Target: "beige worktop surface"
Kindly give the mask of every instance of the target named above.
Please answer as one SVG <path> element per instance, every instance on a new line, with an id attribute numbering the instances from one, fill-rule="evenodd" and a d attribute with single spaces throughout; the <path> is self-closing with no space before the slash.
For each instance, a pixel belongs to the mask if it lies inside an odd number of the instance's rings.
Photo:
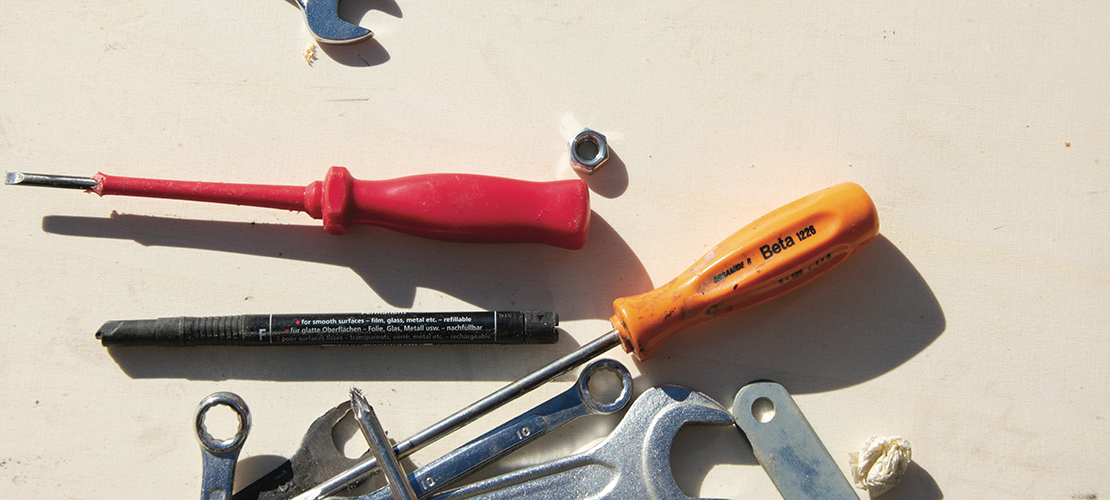
<path id="1" fill-rule="evenodd" d="M 806 194 L 847 180 L 864 186 L 879 207 L 882 234 L 868 249 L 810 285 L 779 300 L 704 324 L 665 344 L 652 359 L 639 364 L 618 349 L 607 354 L 632 370 L 637 393 L 660 384 L 684 384 L 728 405 L 742 384 L 765 377 L 786 385 L 845 473 L 849 456 L 871 435 L 901 435 L 912 442 L 914 465 L 885 499 L 1092 499 L 1110 496 L 1105 456 L 1109 441 L 1110 192 L 1109 4 L 1102 2 L 698 2 L 343 1 L 343 16 L 375 31 L 375 39 L 351 46 L 315 46 L 294 3 L 277 0 L 217 2 L 79 0 L 74 2 L 4 2 L 0 10 L 0 163 L 9 171 L 305 185 L 339 164 L 365 180 L 421 173 L 475 173 L 538 181 L 578 178 L 568 165 L 567 139 L 586 126 L 608 136 L 612 161 L 589 179 L 594 223 L 585 248 L 574 251 L 532 244 L 488 245 L 436 242 L 364 226 L 334 237 L 303 213 L 0 186 L 0 498 L 197 498 L 202 459 L 191 425 L 196 404 L 212 391 L 235 391 L 250 405 L 254 424 L 241 456 L 240 486 L 294 452 L 310 422 L 360 387 L 392 437 L 402 439 L 609 330 L 612 300 L 662 285 L 748 221 Z M 555 310 L 561 315 L 561 340 L 546 346 L 439 346 L 259 348 L 103 348 L 92 335 L 105 320 L 263 313 L 487 310 Z M 775 498 L 775 489 L 734 429 L 698 428 L 680 432 L 672 458 L 677 483 L 690 495 L 740 499 Z M 568 375 L 411 457 L 419 466 L 572 384 Z M 502 469 L 565 455 L 607 434 L 613 418 L 579 422 L 523 453 Z"/>

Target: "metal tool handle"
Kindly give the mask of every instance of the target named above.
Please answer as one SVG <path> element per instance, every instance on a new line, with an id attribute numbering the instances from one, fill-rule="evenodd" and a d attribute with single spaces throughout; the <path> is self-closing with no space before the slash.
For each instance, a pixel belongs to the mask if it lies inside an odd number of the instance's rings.
<path id="1" fill-rule="evenodd" d="M 755 382 L 742 387 L 736 397 L 731 411 L 737 425 L 748 440 L 756 458 L 763 467 L 785 500 L 858 500 L 858 496 L 793 399 L 783 386 L 773 382 Z"/>
<path id="2" fill-rule="evenodd" d="M 410 485 L 386 435 L 380 424 L 372 407 L 358 389 L 351 388 L 351 404 L 353 415 L 369 445 L 371 450 L 386 478 L 393 500 L 416 500 L 417 496 Z"/>
<path id="3" fill-rule="evenodd" d="M 610 359 L 600 359 L 583 369 L 575 385 L 560 394 L 421 468 L 409 475 L 409 480 L 418 496 L 423 497 L 445 488 L 481 468 L 523 447 L 569 422 L 586 415 L 609 415 L 624 409 L 632 399 L 632 381 L 630 373 L 621 363 Z M 611 402 L 600 401 L 590 393 L 589 386 L 591 379 L 600 372 L 612 372 L 618 377 L 621 388 L 616 398 Z M 365 500 L 377 500 L 374 495 Z"/>
<path id="4" fill-rule="evenodd" d="M 603 499 L 621 500 L 628 499 L 689 500 L 675 483 L 670 463 L 671 444 L 676 434 L 684 425 L 733 425 L 733 419 L 726 409 L 703 394 L 678 386 L 660 386 L 645 391 L 632 405 L 616 429 L 600 443 L 585 451 L 464 486 L 433 497 L 437 500 L 457 500 L 475 498 L 486 500 L 539 499 L 550 500 Z"/>
<path id="5" fill-rule="evenodd" d="M 394 452 L 400 458 L 404 458 L 478 418 L 504 405 L 563 373 L 584 363 L 619 344 L 620 341 L 615 331 L 584 345 L 577 350 L 508 385 L 436 423 L 404 441 L 394 446 Z M 370 457 L 295 497 L 298 500 L 317 500 L 337 493 L 348 485 L 365 477 L 378 468 L 376 460 Z"/>

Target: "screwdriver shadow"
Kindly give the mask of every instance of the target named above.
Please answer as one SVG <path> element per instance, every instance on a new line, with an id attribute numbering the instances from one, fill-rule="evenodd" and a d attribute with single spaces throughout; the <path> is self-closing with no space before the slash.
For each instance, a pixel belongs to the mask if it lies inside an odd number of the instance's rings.
<path id="1" fill-rule="evenodd" d="M 485 310 L 555 310 L 563 321 L 609 318 L 612 298 L 641 293 L 653 287 L 647 272 L 625 241 L 596 213 L 591 215 L 590 235 L 584 248 L 574 251 L 536 244 L 489 245 L 443 242 L 417 238 L 379 228 L 357 226 L 341 238 L 326 233 L 319 226 L 283 225 L 181 219 L 112 213 L 111 217 L 44 216 L 41 228 L 48 233 L 71 236 L 132 240 L 142 245 L 191 248 L 325 264 L 350 268 L 384 301 L 398 310 L 412 308 L 418 288 L 437 290 Z M 377 346 L 249 348 L 239 347 L 199 347 L 178 349 L 135 347 L 110 348 L 108 352 L 125 372 L 133 378 L 154 378 L 287 380 L 499 380 L 519 377 L 578 347 L 573 338 L 561 331 L 558 344 L 491 346 Z M 258 311 L 278 313 L 313 312 L 309 311 Z"/>
<path id="2" fill-rule="evenodd" d="M 705 323 L 668 342 L 647 362 L 636 382 L 637 391 L 672 382 L 699 390 L 730 409 L 740 387 L 757 380 L 772 380 L 781 384 L 792 394 L 820 393 L 845 388 L 879 377 L 920 354 L 944 332 L 947 323 L 939 301 L 917 269 L 891 241 L 880 235 L 868 248 L 819 279 L 790 294 L 760 306 Z M 712 469 L 720 465 L 745 465 L 740 473 L 759 481 L 766 475 L 756 460 L 747 441 L 733 428 L 697 426 L 682 429 L 675 439 L 671 463 L 676 483 L 685 494 L 696 497 Z M 944 498 L 937 483 L 926 472 L 912 463 L 904 484 L 890 493 L 901 490 L 897 498 L 933 500 Z"/>
<path id="3" fill-rule="evenodd" d="M 742 385 L 761 379 L 777 381 L 793 394 L 820 393 L 853 386 L 883 375 L 920 354 L 945 331 L 946 321 L 941 305 L 924 278 L 893 243 L 881 235 L 870 246 L 814 282 L 774 301 L 708 322 L 681 333 L 682 339 L 673 339 L 659 349 L 642 370 L 643 387 L 674 383 L 694 388 L 729 406 Z M 706 366 L 719 367 L 707 371 Z"/>

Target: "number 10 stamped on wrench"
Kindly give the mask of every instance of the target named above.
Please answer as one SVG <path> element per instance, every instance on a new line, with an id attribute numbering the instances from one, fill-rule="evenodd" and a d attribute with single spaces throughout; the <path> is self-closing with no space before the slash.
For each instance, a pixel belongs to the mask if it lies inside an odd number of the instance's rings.
<path id="1" fill-rule="evenodd" d="M 670 466 L 670 451 L 674 437 L 684 425 L 735 425 L 746 438 L 756 458 L 785 500 L 855 500 L 856 494 L 786 389 L 774 382 L 754 382 L 743 387 L 736 395 L 731 412 L 709 397 L 683 387 L 670 385 L 651 388 L 637 399 L 619 425 L 605 440 L 587 451 L 464 486 L 433 497 L 437 491 L 578 416 L 615 412 L 627 404 L 632 390 L 625 369 L 613 360 L 601 360 L 586 368 L 575 387 L 406 476 L 412 497 L 399 496 L 396 479 L 390 486 L 352 500 L 383 500 L 391 498 L 432 498 L 439 500 L 474 498 L 493 500 L 523 498 L 551 500 L 574 499 L 645 499 L 676 500 L 689 498 L 675 484 Z M 234 451 L 217 458 L 201 438 L 205 466 L 202 499 L 228 498 L 223 493 L 230 490 L 235 458 L 249 428 L 249 414 L 242 407 L 240 433 L 231 440 Z M 606 368 L 616 370 L 624 386 L 615 402 L 598 407 L 586 388 L 591 371 Z M 203 401 L 198 416 L 206 404 L 234 404 L 236 397 L 219 392 Z M 265 498 L 284 498 L 293 492 L 286 490 Z M 203 436 L 202 420 L 198 417 L 198 436 Z M 243 497 L 252 487 L 247 487 L 235 497 Z M 311 465 L 328 468 L 325 460 Z"/>

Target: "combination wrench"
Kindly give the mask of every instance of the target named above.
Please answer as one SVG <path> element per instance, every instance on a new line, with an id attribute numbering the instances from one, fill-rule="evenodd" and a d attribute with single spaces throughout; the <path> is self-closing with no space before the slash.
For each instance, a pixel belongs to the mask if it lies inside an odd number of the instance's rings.
<path id="1" fill-rule="evenodd" d="M 766 302 L 798 288 L 824 274 L 864 248 L 877 237 L 879 228 L 878 214 L 873 201 L 861 186 L 851 183 L 843 183 L 799 199 L 767 214 L 728 237 L 677 277 L 656 289 L 636 296 L 618 298 L 614 302 L 613 330 L 466 407 L 394 446 L 397 457 L 407 456 L 483 414 L 499 407 L 555 377 L 619 345 L 639 361 L 646 361 L 663 342 L 681 331 L 724 314 L 741 310 Z M 300 495 L 296 500 L 316 500 L 339 493 L 347 486 L 364 478 L 376 468 L 368 461 L 363 461 Z"/>
<path id="2" fill-rule="evenodd" d="M 217 392 L 203 399 L 199 404 L 194 415 L 195 430 L 202 452 L 202 500 L 227 500 L 231 498 L 235 468 L 239 454 L 250 430 L 251 423 L 250 412 L 244 401 L 238 395 L 228 392 Z M 210 409 L 219 405 L 226 406 L 232 409 L 238 418 L 238 428 L 233 437 L 223 440 L 216 439 L 208 431 L 205 424 L 207 413 Z"/>
<path id="3" fill-rule="evenodd" d="M 708 396 L 679 386 L 661 386 L 646 391 L 635 403 L 617 428 L 603 442 L 584 452 L 454 489 L 433 498 L 437 500 L 533 498 L 548 500 L 587 498 L 593 499 L 644 498 L 664 500 L 687 499 L 674 482 L 670 466 L 670 448 L 678 429 L 689 424 L 735 425 L 745 437 L 755 456 L 785 500 L 856 499 L 854 491 L 788 392 L 778 383 L 765 381 L 748 384 L 738 392 L 730 412 Z M 575 387 L 406 476 L 417 497 L 426 498 L 489 463 L 581 415 L 612 413 L 626 406 L 631 396 L 631 381 L 625 368 L 613 360 L 599 360 L 583 371 Z M 202 499 L 226 499 L 232 484 L 235 460 L 249 430 L 250 416 L 240 398 L 230 393 L 217 393 L 205 399 L 197 410 L 197 430 L 204 455 L 205 473 Z M 216 404 L 230 405 L 240 417 L 240 429 L 234 438 L 218 443 L 203 430 L 203 413 Z M 622 381 L 622 391 L 613 403 L 599 403 L 588 393 L 589 376 L 600 369 L 616 370 Z M 323 460 L 304 468 L 317 477 L 342 465 Z M 383 488 L 354 500 L 381 500 L 390 497 L 390 489 Z M 266 498 L 279 498 L 274 491 L 266 491 Z M 331 426 L 314 426 L 330 434 Z M 328 421 L 337 418 L 332 410 Z M 247 487 L 236 498 L 251 490 Z"/>
<path id="4" fill-rule="evenodd" d="M 422 498 L 441 490 L 488 464 L 516 450 L 561 426 L 583 416 L 612 414 L 624 408 L 631 401 L 632 385 L 631 377 L 624 365 L 609 359 L 602 359 L 591 364 L 584 369 L 575 386 L 495 429 L 477 438 L 446 455 L 416 470 L 408 475 L 409 482 L 417 496 Z M 588 386 L 591 377 L 600 370 L 612 371 L 619 377 L 621 385 L 620 393 L 612 403 L 599 402 L 590 394 Z M 351 500 L 385 500 L 391 497 L 388 488 L 382 488 L 372 493 Z"/>
<path id="5" fill-rule="evenodd" d="M 627 407 L 632 398 L 632 381 L 630 373 L 621 363 L 610 359 L 600 359 L 584 368 L 573 387 L 409 474 L 407 479 L 419 497 L 425 497 L 445 488 L 462 478 L 568 423 L 584 416 L 613 414 Z M 311 425 L 299 449 L 291 459 L 234 495 L 234 500 L 285 500 L 301 494 L 314 485 L 356 462 L 369 461 L 376 466 L 376 461 L 368 452 L 358 459 L 349 459 L 335 447 L 331 429 L 350 411 L 351 403 L 347 401 L 328 411 Z M 234 455 L 209 458 L 209 451 L 201 443 L 205 453 L 204 484 L 219 482 L 228 495 L 214 498 L 233 498 L 230 494 L 235 461 L 250 426 L 249 416 L 241 399 L 230 393 L 216 393 L 234 397 L 247 417 L 233 441 L 237 442 Z M 619 392 L 612 402 L 601 401 L 589 392 L 590 380 L 601 372 L 610 372 L 616 375 L 620 386 Z M 209 403 L 214 396 L 208 396 L 198 409 L 197 426 L 198 439 L 203 434 L 203 411 L 215 404 L 226 404 L 239 411 L 228 402 Z M 390 490 L 383 488 L 358 498 L 365 500 L 390 498 Z"/>
<path id="6" fill-rule="evenodd" d="M 438 500 L 455 500 L 465 498 L 492 500 L 525 498 L 549 500 L 608 499 L 688 499 L 675 483 L 670 465 L 670 451 L 675 434 L 686 424 L 728 425 L 733 423 L 733 416 L 718 403 L 702 394 L 683 387 L 668 385 L 650 389 L 639 396 L 615 430 L 599 444 L 584 452 L 461 487 L 434 498 Z"/>
<path id="7" fill-rule="evenodd" d="M 439 496 L 434 500 L 456 500 L 467 498 L 494 500 L 525 498 L 547 500 L 589 499 L 593 500 L 630 498 L 664 500 L 689 499 L 675 484 L 670 464 L 670 452 L 673 438 L 682 426 L 690 424 L 736 425 L 751 446 L 753 453 L 785 500 L 858 500 L 857 495 L 785 388 L 774 382 L 762 381 L 745 385 L 737 394 L 731 412 L 703 394 L 678 386 L 663 386 L 650 389 L 638 398 L 614 432 L 601 443 L 584 452 L 459 488 Z"/>

